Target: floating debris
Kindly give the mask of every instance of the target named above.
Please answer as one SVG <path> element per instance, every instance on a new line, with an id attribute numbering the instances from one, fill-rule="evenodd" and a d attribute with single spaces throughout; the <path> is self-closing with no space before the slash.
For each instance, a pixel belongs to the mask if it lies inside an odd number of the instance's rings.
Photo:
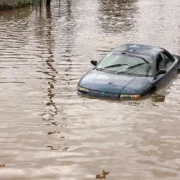
<path id="1" fill-rule="evenodd" d="M 58 148 L 54 148 L 53 146 L 47 145 L 49 146 L 45 146 L 51 149 L 52 150 L 58 150 Z"/>
<path id="2" fill-rule="evenodd" d="M 51 135 L 57 133 L 61 133 L 58 131 L 54 131 L 52 132 L 48 132 L 47 135 Z"/>
<path id="3" fill-rule="evenodd" d="M 63 151 L 67 151 L 68 148 L 69 150 L 69 147 L 65 147 L 63 150 Z"/>
<path id="4" fill-rule="evenodd" d="M 102 174 L 100 174 L 96 175 L 96 179 L 106 179 L 106 176 L 111 172 L 107 172 L 103 170 L 102 169 Z"/>
<path id="5" fill-rule="evenodd" d="M 5 167 L 5 164 L 0 164 L 0 168 L 3 167 Z"/>

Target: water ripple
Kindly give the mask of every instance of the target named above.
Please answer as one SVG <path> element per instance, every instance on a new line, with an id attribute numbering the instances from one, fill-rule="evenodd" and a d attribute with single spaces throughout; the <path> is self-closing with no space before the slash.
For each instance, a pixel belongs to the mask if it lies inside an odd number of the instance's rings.
<path id="1" fill-rule="evenodd" d="M 89 60 L 94 59 L 99 60 L 113 48 L 125 43 L 131 42 L 159 45 L 166 48 L 176 54 L 180 53 L 180 43 L 179 39 L 180 21 L 179 4 L 178 0 L 171 1 L 167 0 L 156 1 L 152 0 L 127 0 L 121 1 L 115 0 L 111 1 L 105 0 L 79 0 L 75 1 L 67 0 L 61 1 L 53 1 L 51 8 L 41 7 L 33 7 L 4 12 L 0 12 L 0 85 L 1 102 L 0 111 L 0 145 L 1 149 L 0 164 L 5 166 L 0 167 L 0 175 L 3 180 L 24 179 L 42 180 L 49 179 L 78 180 L 95 179 L 100 172 L 110 172 L 106 178 L 115 180 L 164 179 L 178 180 L 180 176 L 180 157 L 179 109 L 180 105 L 179 90 L 180 85 L 179 76 L 167 87 L 158 92 L 162 96 L 164 100 L 158 101 L 158 95 L 138 101 L 116 101 L 78 96 L 76 92 L 77 84 L 82 75 L 92 68 Z"/>

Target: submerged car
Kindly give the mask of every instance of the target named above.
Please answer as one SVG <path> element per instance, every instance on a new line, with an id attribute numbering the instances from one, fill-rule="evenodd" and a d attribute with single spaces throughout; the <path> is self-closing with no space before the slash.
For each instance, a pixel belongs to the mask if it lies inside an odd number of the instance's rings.
<path id="1" fill-rule="evenodd" d="M 148 45 L 132 44 L 125 44 L 115 49 L 111 52 L 106 55 L 99 63 L 96 61 L 90 61 L 95 67 L 90 71 L 82 77 L 78 84 L 77 89 L 78 94 L 94 96 L 107 98 L 124 99 L 122 98 L 138 99 L 143 96 L 154 92 L 159 88 L 165 85 L 179 72 L 180 68 L 180 56 L 173 55 L 166 50 L 160 47 L 152 46 Z"/>

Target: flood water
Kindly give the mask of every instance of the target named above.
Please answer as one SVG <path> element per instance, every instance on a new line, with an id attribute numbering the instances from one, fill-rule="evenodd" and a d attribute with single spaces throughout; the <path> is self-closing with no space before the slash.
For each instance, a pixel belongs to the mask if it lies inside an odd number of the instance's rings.
<path id="1" fill-rule="evenodd" d="M 169 86 L 160 92 L 165 96 L 164 101 L 157 102 L 154 98 L 150 97 L 140 101 L 116 101 L 82 97 L 77 95 L 76 90 L 77 84 L 81 76 L 92 68 L 90 59 L 100 60 L 108 51 L 122 44 L 131 43 L 151 44 L 161 46 L 175 54 L 180 54 L 180 4 L 178 0 L 79 0 L 53 0 L 51 8 L 39 7 L 33 7 L 4 12 L 0 12 L 0 119 L 0 165 L 6 164 L 0 168 L 0 180 L 86 180 L 96 179 L 96 175 L 102 174 L 102 170 L 110 172 L 105 178 L 109 180 L 160 180 L 164 179 L 175 180 L 180 179 L 180 75 Z"/>

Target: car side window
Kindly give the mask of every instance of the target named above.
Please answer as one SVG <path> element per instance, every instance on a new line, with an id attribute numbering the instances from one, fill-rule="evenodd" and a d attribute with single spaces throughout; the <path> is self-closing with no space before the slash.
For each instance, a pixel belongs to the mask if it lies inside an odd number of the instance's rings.
<path id="1" fill-rule="evenodd" d="M 156 64 L 157 62 L 156 67 L 156 73 L 159 72 L 160 69 L 162 69 L 163 61 L 163 59 L 160 53 L 157 57 L 157 61 Z"/>
<path id="2" fill-rule="evenodd" d="M 161 53 L 163 60 L 161 64 L 160 65 L 160 69 L 168 69 L 173 63 L 172 59 L 169 57 L 169 55 L 163 52 L 164 53 Z"/>

